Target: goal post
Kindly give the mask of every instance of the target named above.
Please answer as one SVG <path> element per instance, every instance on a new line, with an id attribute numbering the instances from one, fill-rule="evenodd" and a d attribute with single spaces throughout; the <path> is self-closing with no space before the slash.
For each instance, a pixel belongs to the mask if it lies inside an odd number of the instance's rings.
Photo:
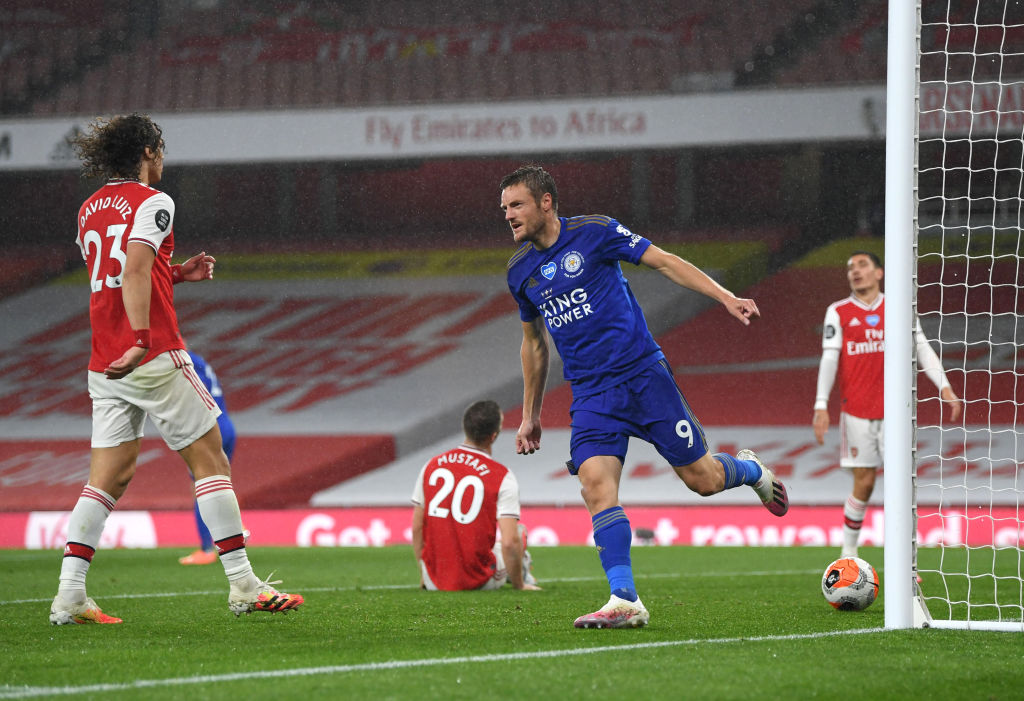
<path id="1" fill-rule="evenodd" d="M 886 628 L 907 628 L 912 626 L 914 586 L 913 563 L 914 525 L 912 487 L 914 440 L 911 409 L 914 377 L 912 331 L 913 287 L 915 248 L 915 171 L 917 7 L 908 0 L 889 1 L 888 54 L 887 58 L 885 247 L 886 347 L 884 366 L 884 460 L 883 482 L 885 519 L 884 523 L 885 623 Z"/>
<path id="2" fill-rule="evenodd" d="M 885 624 L 887 628 L 930 627 L 1024 632 L 1024 351 L 1024 110 L 1024 9 L 1014 0 L 895 0 L 889 3 L 886 170 L 886 307 L 884 504 L 885 510 Z M 919 399 L 913 329 L 917 319 L 964 403 L 963 415 L 954 422 L 931 386 L 922 385 Z"/>

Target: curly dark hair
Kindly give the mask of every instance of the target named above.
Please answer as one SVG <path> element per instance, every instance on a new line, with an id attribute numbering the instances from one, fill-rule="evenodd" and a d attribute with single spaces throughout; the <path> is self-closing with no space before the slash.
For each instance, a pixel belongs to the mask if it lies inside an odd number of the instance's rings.
<path id="1" fill-rule="evenodd" d="M 541 167 L 536 165 L 525 165 L 503 178 L 498 189 L 502 191 L 513 185 L 524 184 L 538 204 L 545 193 L 550 193 L 552 198 L 552 207 L 556 212 L 558 208 L 558 200 L 557 189 L 553 177 Z"/>
<path id="2" fill-rule="evenodd" d="M 97 177 L 137 179 L 140 172 L 140 163 L 147 146 L 154 151 L 164 147 L 161 128 L 146 114 L 133 113 L 126 115 L 120 115 L 107 119 L 98 117 L 91 122 L 87 132 L 80 132 L 68 140 L 82 161 L 82 173 L 88 177 Z"/>

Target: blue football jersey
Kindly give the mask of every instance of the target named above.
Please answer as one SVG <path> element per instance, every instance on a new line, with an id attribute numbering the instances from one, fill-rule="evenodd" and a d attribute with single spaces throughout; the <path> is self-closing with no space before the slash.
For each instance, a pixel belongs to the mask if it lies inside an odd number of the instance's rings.
<path id="1" fill-rule="evenodd" d="M 636 264 L 652 242 L 634 234 L 614 219 L 599 215 L 560 218 L 561 230 L 555 245 L 541 252 L 527 242 L 510 259 L 507 272 L 508 285 L 519 306 L 521 320 L 528 322 L 542 316 L 563 362 L 563 372 L 576 397 L 599 391 L 628 379 L 664 357 L 651 335 L 642 312 L 620 268 L 622 260 Z"/>

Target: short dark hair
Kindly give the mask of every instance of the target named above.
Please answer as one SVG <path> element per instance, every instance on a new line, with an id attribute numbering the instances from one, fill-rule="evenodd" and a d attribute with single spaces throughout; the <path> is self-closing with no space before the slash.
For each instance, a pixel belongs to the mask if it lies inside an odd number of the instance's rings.
<path id="1" fill-rule="evenodd" d="M 556 212 L 558 208 L 558 200 L 557 189 L 553 177 L 541 167 L 536 165 L 526 165 L 520 167 L 512 173 L 504 177 L 500 183 L 499 190 L 503 191 L 508 187 L 519 184 L 524 184 L 538 204 L 545 193 L 550 193 L 552 200 L 552 207 Z"/>
<path id="2" fill-rule="evenodd" d="M 466 438 L 475 443 L 481 443 L 489 441 L 492 436 L 500 431 L 502 419 L 502 415 L 499 405 L 491 400 L 483 400 L 472 403 L 465 411 L 463 417 L 463 427 Z"/>
<path id="3" fill-rule="evenodd" d="M 135 179 L 139 177 L 141 161 L 147 146 L 155 152 L 164 146 L 161 129 L 148 115 L 134 113 L 126 115 L 120 115 L 107 119 L 97 117 L 89 126 L 87 132 L 82 132 L 69 139 L 81 160 L 83 174 L 88 177 L 126 178 Z"/>
<path id="4" fill-rule="evenodd" d="M 870 258 L 875 266 L 876 267 L 884 270 L 884 267 L 878 255 L 873 252 L 865 250 L 855 250 L 849 254 L 848 260 L 857 255 L 863 255 Z"/>

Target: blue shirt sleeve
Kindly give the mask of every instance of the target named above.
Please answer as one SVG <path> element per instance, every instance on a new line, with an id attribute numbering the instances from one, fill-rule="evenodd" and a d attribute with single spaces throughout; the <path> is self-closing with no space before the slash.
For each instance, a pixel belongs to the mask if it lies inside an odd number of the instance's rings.
<path id="1" fill-rule="evenodd" d="M 622 260 L 638 265 L 645 251 L 650 247 L 651 241 L 640 235 L 634 233 L 614 219 L 609 219 L 605 229 L 605 237 L 601 247 L 601 253 L 608 259 Z"/>
<path id="2" fill-rule="evenodd" d="M 530 300 L 519 294 L 519 290 L 514 288 L 511 280 L 509 280 L 509 288 L 518 306 L 520 318 L 523 322 L 529 322 L 535 319 L 540 315 L 539 312 Z"/>

